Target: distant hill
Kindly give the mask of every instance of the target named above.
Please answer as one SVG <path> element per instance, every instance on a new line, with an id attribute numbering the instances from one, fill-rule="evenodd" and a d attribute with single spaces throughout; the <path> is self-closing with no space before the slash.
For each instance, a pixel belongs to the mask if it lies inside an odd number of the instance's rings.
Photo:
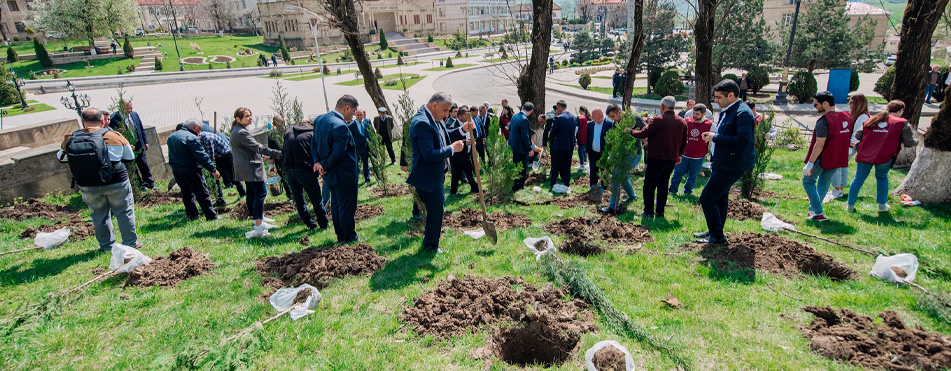
<path id="1" fill-rule="evenodd" d="M 891 12 L 891 16 L 893 23 L 897 25 L 901 23 L 905 7 L 907 3 L 907 0 L 852 0 L 854 1 L 863 2 L 870 5 L 884 9 L 887 11 Z"/>

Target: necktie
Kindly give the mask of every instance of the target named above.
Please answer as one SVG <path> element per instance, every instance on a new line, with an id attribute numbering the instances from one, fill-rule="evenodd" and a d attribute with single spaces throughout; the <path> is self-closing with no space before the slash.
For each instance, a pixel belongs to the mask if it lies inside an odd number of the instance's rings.
<path id="1" fill-rule="evenodd" d="M 126 117 L 126 123 L 130 133 L 133 139 L 135 139 L 136 138 L 135 127 L 131 119 L 131 115 L 130 115 Z"/>

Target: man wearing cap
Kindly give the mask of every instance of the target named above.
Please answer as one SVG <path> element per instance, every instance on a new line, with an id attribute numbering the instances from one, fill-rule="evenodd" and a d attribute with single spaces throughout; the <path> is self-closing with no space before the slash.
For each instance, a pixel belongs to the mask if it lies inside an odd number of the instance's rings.
<path id="1" fill-rule="evenodd" d="M 392 133 L 394 126 L 393 118 L 388 115 L 387 107 L 379 107 L 378 110 L 379 116 L 373 120 L 373 126 L 377 133 L 382 137 L 382 141 L 386 148 L 389 156 L 391 159 L 391 164 L 395 164 L 396 160 L 395 154 L 392 145 Z"/>
<path id="2" fill-rule="evenodd" d="M 575 138 L 578 122 L 577 117 L 567 110 L 567 103 L 563 100 L 559 100 L 556 105 L 556 110 L 555 115 L 548 138 L 551 143 L 551 163 L 550 186 L 553 187 L 557 182 L 559 175 L 565 186 L 570 186 L 571 170 L 570 170 L 572 155 L 575 148 Z"/>

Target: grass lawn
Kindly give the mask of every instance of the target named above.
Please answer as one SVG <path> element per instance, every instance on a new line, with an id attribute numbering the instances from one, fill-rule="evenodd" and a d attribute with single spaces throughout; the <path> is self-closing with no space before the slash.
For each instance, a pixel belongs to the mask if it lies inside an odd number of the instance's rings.
<path id="1" fill-rule="evenodd" d="M 504 58 L 496 58 L 483 60 L 480 62 L 489 63 L 495 63 L 499 62 L 515 60 L 517 57 L 512 56 L 514 57 Z"/>
<path id="2" fill-rule="evenodd" d="M 382 68 L 380 69 L 399 67 L 400 65 L 399 65 L 395 63 L 392 64 L 377 66 L 374 68 Z M 406 67 L 407 66 L 412 66 L 420 64 L 424 64 L 426 62 L 417 61 L 415 62 L 407 62 L 402 65 L 402 66 Z"/>
<path id="3" fill-rule="evenodd" d="M 88 65 L 93 67 L 87 68 L 87 62 L 78 62 L 59 65 L 55 65 L 51 68 L 61 69 L 66 71 L 61 73 L 62 78 L 97 76 L 118 75 L 120 69 L 123 74 L 129 73 L 126 68 L 128 65 L 138 66 L 141 61 L 141 58 L 128 59 L 124 58 L 108 59 L 90 60 Z M 38 73 L 51 69 L 42 66 L 38 61 L 20 61 L 15 63 L 7 64 L 8 68 L 13 68 L 20 77 L 28 78 L 30 72 Z M 36 80 L 53 79 L 55 75 L 40 75 Z"/>
<path id="4" fill-rule="evenodd" d="M 521 239 L 548 235 L 541 229 L 546 222 L 592 214 L 591 207 L 492 205 L 489 210 L 529 215 L 532 225 L 500 232 L 498 246 L 466 237 L 457 230 L 444 229 L 441 244 L 449 253 L 436 255 L 420 252 L 421 237 L 409 233 L 410 195 L 380 199 L 361 186 L 358 202 L 384 208 L 383 215 L 357 223 L 357 231 L 388 263 L 373 275 L 335 279 L 324 290 L 316 312 L 295 322 L 284 316 L 255 331 L 253 339 L 221 346 L 221 341 L 238 330 L 278 313 L 262 298 L 271 292 L 254 270 L 256 259 L 301 251 L 300 239 L 308 235 L 313 247 L 333 245 L 333 229 L 311 232 L 299 222 L 283 226 L 296 213 L 267 214 L 281 226 L 268 238 L 247 241 L 243 235 L 252 226 L 248 220 L 187 221 L 181 204 L 135 209 L 142 252 L 154 258 L 186 246 L 208 254 L 217 268 L 172 287 L 124 287 L 125 274 L 89 286 L 68 305 L 58 306 L 47 316 L 34 317 L 13 332 L 0 333 L 3 369 L 86 369 L 173 368 L 177 356 L 188 357 L 210 347 L 215 351 L 196 362 L 200 368 L 219 369 L 214 353 L 227 352 L 238 359 L 238 368 L 345 370 L 475 370 L 484 365 L 470 354 L 487 343 L 489 329 L 445 340 L 419 336 L 398 319 L 414 298 L 455 274 L 491 278 L 512 275 L 539 286 L 548 282 Z M 800 330 L 812 319 L 799 308 L 809 305 L 844 307 L 873 317 L 886 309 L 898 312 L 908 324 L 951 335 L 951 325 L 928 316 L 917 303 L 919 292 L 880 281 L 867 275 L 875 258 L 794 234 L 786 237 L 808 243 L 858 272 L 853 280 L 838 282 L 808 274 L 794 279 L 757 271 L 752 279 L 724 274 L 703 263 L 695 249 L 681 247 L 693 238 L 689 234 L 706 228 L 695 196 L 672 196 L 666 221 L 639 219 L 640 200 L 618 219 L 646 225 L 654 239 L 631 253 L 622 245 L 588 258 L 561 254 L 561 258 L 581 265 L 616 308 L 659 340 L 668 341 L 693 369 L 740 369 L 855 370 L 859 369 L 812 352 Z M 807 207 L 800 180 L 804 151 L 778 150 L 768 171 L 783 175 L 785 180 L 767 181 L 765 189 L 787 197 L 767 198 L 760 203 L 801 230 L 857 245 L 917 254 L 924 265 L 915 282 L 935 290 L 951 290 L 951 276 L 934 275 L 929 269 L 951 269 L 951 206 L 903 207 L 890 195 L 891 213 L 877 214 L 871 182 L 862 190 L 857 213 L 846 213 L 842 199 L 826 204 L 830 222 L 815 224 L 802 221 Z M 93 269 L 108 267 L 109 254 L 99 253 L 93 237 L 50 250 L 36 250 L 0 256 L 0 312 L 6 329 L 7 320 L 47 295 L 94 278 Z M 582 334 L 580 351 L 562 365 L 530 369 L 575 370 L 582 369 L 584 351 L 600 340 L 616 340 L 636 354 L 637 369 L 674 370 L 672 360 L 613 330 L 597 315 L 598 332 Z M 22 229 L 52 223 L 41 218 L 19 222 L 0 218 L 0 244 L 7 250 L 30 247 L 31 241 L 17 238 Z M 447 196 L 446 211 L 478 207 L 478 201 L 464 184 L 461 196 Z M 761 231 L 758 220 L 727 221 L 727 232 Z M 47 201 L 84 208 L 78 195 L 48 195 Z M 673 311 L 659 301 L 671 293 L 685 305 Z M 394 166 L 386 167 L 391 180 L 402 183 L 405 176 Z M 904 173 L 892 170 L 890 180 L 892 189 L 900 183 Z M 492 370 L 517 369 L 496 360 Z M 632 177 L 637 194 L 641 192 L 643 177 Z M 226 194 L 231 206 L 240 198 L 230 189 Z M 584 192 L 586 187 L 572 186 L 574 192 Z M 552 235 L 558 245 L 565 237 Z M 708 180 L 700 176 L 698 189 Z"/>
<path id="5" fill-rule="evenodd" d="M 321 73 L 311 73 L 309 74 L 299 75 L 296 77 L 285 78 L 286 80 L 293 81 L 304 81 L 308 80 L 317 79 L 321 77 Z M 356 71 L 353 70 L 349 70 L 345 71 L 341 71 L 341 75 L 352 74 Z M 338 76 L 334 73 L 332 73 L 327 75 L 328 77 L 333 76 Z"/>
<path id="6" fill-rule="evenodd" d="M 27 100 L 28 105 L 26 109 L 22 109 L 20 103 L 5 107 L 0 108 L 3 112 L 3 116 L 7 117 L 53 110 L 56 109 L 51 106 L 38 102 L 34 100 Z"/>
<path id="7" fill-rule="evenodd" d="M 387 80 L 391 80 L 405 78 L 418 75 L 419 74 L 407 73 L 397 73 L 395 74 L 383 75 L 383 77 L 377 80 L 382 82 Z M 351 86 L 358 86 L 364 84 L 364 80 L 361 78 L 359 79 L 335 83 L 338 85 Z"/>
<path id="8" fill-rule="evenodd" d="M 444 66 L 442 67 L 438 67 L 425 69 L 425 71 L 433 71 L 435 72 L 461 68 L 474 66 L 476 64 L 467 64 L 463 63 L 465 64 L 455 64 L 453 67 L 449 68 Z"/>

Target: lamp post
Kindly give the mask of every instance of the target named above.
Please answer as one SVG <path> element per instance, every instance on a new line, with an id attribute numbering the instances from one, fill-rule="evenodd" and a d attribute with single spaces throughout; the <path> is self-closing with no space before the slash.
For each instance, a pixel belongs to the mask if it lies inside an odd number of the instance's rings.
<path id="1" fill-rule="evenodd" d="M 7 83 L 12 83 L 15 87 L 18 93 L 20 99 L 21 105 L 21 109 L 24 109 L 28 107 L 21 89 L 27 82 L 22 78 L 18 77 L 13 68 L 9 68 L 9 72 L 11 76 L 11 80 Z"/>
<path id="2" fill-rule="evenodd" d="M 317 31 L 312 22 L 308 19 L 311 30 L 314 37 L 315 47 L 321 72 L 321 79 L 325 101 L 325 108 L 328 113 L 329 111 L 329 101 L 326 86 L 324 70 L 324 66 L 322 60 L 319 49 L 319 44 L 317 35 Z M 299 11 L 306 14 L 309 14 L 315 17 L 319 20 L 325 19 L 312 11 L 302 7 L 293 5 L 286 5 L 282 8 L 286 11 Z"/>
<path id="3" fill-rule="evenodd" d="M 790 60 L 797 26 L 799 11 L 800 13 L 801 0 L 796 0 L 796 9 L 793 18 L 791 31 L 786 55 L 784 61 L 784 68 L 782 77 L 780 81 L 779 91 L 773 103 L 779 105 L 784 105 L 788 104 L 787 97 L 787 89 L 789 81 L 789 70 Z"/>
<path id="4" fill-rule="evenodd" d="M 79 116 L 82 116 L 82 110 L 90 106 L 90 98 L 85 94 L 81 94 L 77 95 L 75 92 L 76 88 L 68 79 L 67 81 L 67 88 L 70 92 L 73 100 L 72 102 L 66 97 L 61 97 L 60 101 L 64 107 L 68 109 L 75 110 Z"/>

